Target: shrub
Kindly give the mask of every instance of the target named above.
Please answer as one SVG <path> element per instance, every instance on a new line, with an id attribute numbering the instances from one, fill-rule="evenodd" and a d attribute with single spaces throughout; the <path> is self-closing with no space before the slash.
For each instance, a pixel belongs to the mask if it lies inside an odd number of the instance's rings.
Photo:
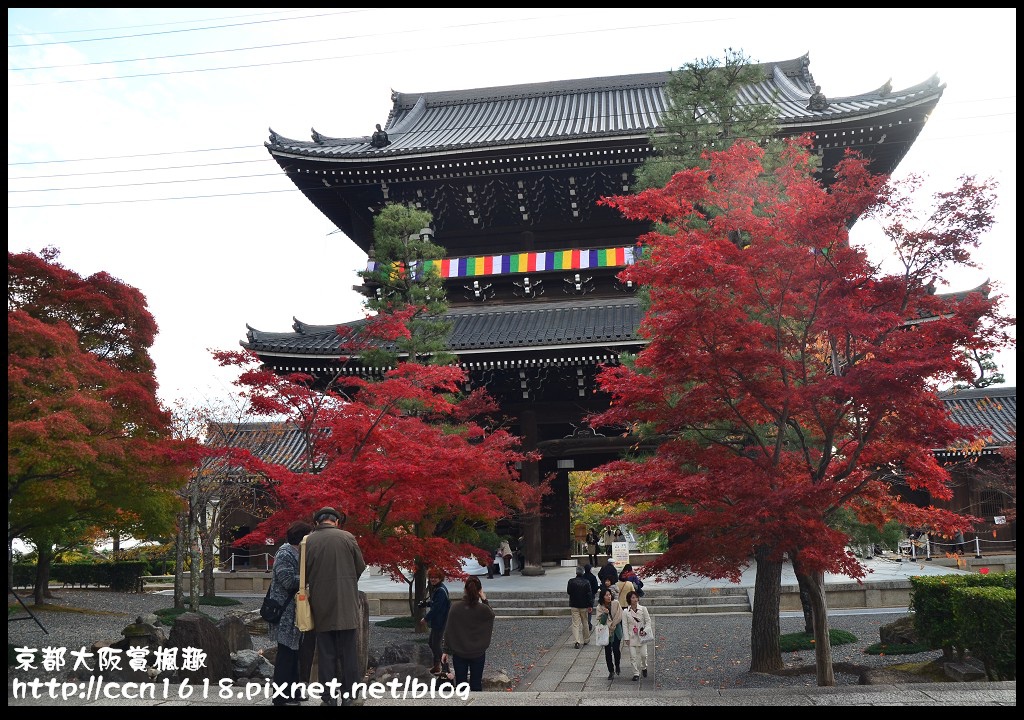
<path id="1" fill-rule="evenodd" d="M 952 660 L 955 655 L 961 662 L 966 650 L 960 624 L 954 617 L 952 594 L 956 589 L 972 587 L 999 587 L 1016 589 L 1016 571 L 1006 573 L 955 575 L 947 575 L 931 577 L 916 576 L 911 578 L 911 594 L 910 609 L 914 612 L 915 626 L 922 641 L 931 649 L 942 649 L 945 659 Z"/>
<path id="2" fill-rule="evenodd" d="M 960 637 L 966 648 L 973 656 L 983 662 L 989 680 L 1015 680 L 1016 624 L 1016 590 L 1003 587 L 968 587 L 957 589 L 953 594 L 953 615 L 960 628 Z"/>

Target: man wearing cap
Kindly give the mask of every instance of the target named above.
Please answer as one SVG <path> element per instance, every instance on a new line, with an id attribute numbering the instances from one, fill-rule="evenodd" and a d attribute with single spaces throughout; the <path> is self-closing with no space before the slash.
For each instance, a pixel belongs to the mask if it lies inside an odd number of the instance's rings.
<path id="1" fill-rule="evenodd" d="M 567 590 L 571 611 L 571 621 L 575 644 L 575 648 L 579 649 L 582 641 L 583 646 L 589 643 L 590 635 L 589 616 L 593 611 L 594 596 L 589 582 L 584 576 L 584 569 L 577 565 L 575 576 L 567 582 Z"/>
<path id="2" fill-rule="evenodd" d="M 318 681 L 325 684 L 337 678 L 341 683 L 339 694 L 351 692 L 352 685 L 361 680 L 357 666 L 356 632 L 361 618 L 358 603 L 358 580 L 366 566 L 355 536 L 341 528 L 345 521 L 345 516 L 333 507 L 323 507 L 314 514 L 315 527 L 306 540 L 306 573 L 318 655 Z M 336 705 L 338 700 L 325 693 L 324 704 Z M 350 698 L 342 703 L 352 704 Z"/>

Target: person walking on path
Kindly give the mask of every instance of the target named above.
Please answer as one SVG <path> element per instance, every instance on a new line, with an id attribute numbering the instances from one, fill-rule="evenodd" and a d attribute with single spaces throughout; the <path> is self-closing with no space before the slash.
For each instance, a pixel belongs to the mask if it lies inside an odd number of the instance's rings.
<path id="1" fill-rule="evenodd" d="M 306 573 L 309 589 L 309 598 L 314 624 L 318 657 L 318 681 L 324 684 L 340 678 L 341 686 L 339 693 L 351 693 L 352 685 L 361 679 L 361 669 L 357 667 L 356 631 L 362 618 L 359 609 L 358 580 L 366 567 L 360 548 L 354 536 L 341 528 L 346 517 L 332 507 L 323 507 L 314 516 L 316 526 L 306 540 Z M 337 705 L 338 698 L 325 695 L 323 702 L 328 705 Z M 353 705 L 353 697 L 342 699 L 344 705 Z"/>
<path id="2" fill-rule="evenodd" d="M 597 594 L 600 587 L 600 583 L 598 579 L 593 573 L 593 569 L 590 564 L 586 564 L 583 568 L 584 572 L 583 577 L 587 580 L 590 585 L 592 601 L 592 606 L 596 606 L 598 601 Z M 593 612 L 588 615 L 588 627 L 592 633 L 593 627 L 592 621 L 593 617 Z"/>
<path id="3" fill-rule="evenodd" d="M 608 679 L 613 680 L 616 674 L 620 674 L 621 652 L 620 642 L 624 634 L 621 627 L 622 615 L 622 608 L 612 595 L 612 588 L 606 587 L 600 591 L 600 597 L 596 612 L 596 621 L 600 624 L 607 625 L 609 629 L 609 643 L 604 648 L 605 658 L 609 673 Z"/>
<path id="4" fill-rule="evenodd" d="M 640 597 L 644 597 L 643 587 L 643 583 L 633 568 L 632 564 L 626 564 L 623 568 L 619 575 L 619 580 L 626 580 L 631 582 L 634 588 Z"/>
<path id="5" fill-rule="evenodd" d="M 598 592 L 598 596 L 595 600 L 595 608 L 600 601 L 600 594 L 606 589 L 611 591 L 613 599 L 617 601 L 618 599 L 618 586 L 612 579 L 606 576 L 602 581 L 602 584 Z"/>
<path id="6" fill-rule="evenodd" d="M 571 612 L 571 621 L 574 639 L 574 648 L 579 649 L 582 645 L 588 645 L 590 638 L 590 628 L 589 617 L 593 611 L 593 595 L 590 584 L 584 576 L 584 568 L 577 566 L 575 576 L 567 582 L 567 591 Z"/>
<path id="7" fill-rule="evenodd" d="M 648 643 L 653 640 L 653 625 L 648 609 L 640 604 L 637 592 L 633 591 L 628 594 L 627 601 L 627 606 L 623 612 L 623 622 L 625 638 L 628 644 L 633 672 L 632 681 L 638 681 L 642 672 L 643 677 L 648 677 Z"/>
<path id="8" fill-rule="evenodd" d="M 631 592 L 635 592 L 635 588 L 632 582 L 628 580 L 619 580 L 616 586 L 617 590 L 616 595 L 621 608 L 625 609 L 628 604 L 627 597 Z"/>
<path id="9" fill-rule="evenodd" d="M 591 566 L 597 566 L 597 557 L 599 538 L 599 534 L 596 528 L 591 528 L 586 535 L 586 541 L 588 553 L 588 561 Z"/>
<path id="10" fill-rule="evenodd" d="M 310 678 L 300 678 L 300 648 L 303 643 L 312 641 L 312 637 L 307 638 L 296 626 L 294 594 L 299 590 L 299 544 L 312 528 L 307 522 L 295 521 L 287 528 L 286 541 L 278 550 L 274 559 L 270 592 L 273 599 L 285 605 L 278 623 L 269 624 L 269 639 L 277 642 L 277 651 L 274 666 L 273 681 L 275 685 L 288 687 L 283 696 L 273 698 L 273 705 L 294 705 L 300 702 L 301 693 L 294 693 L 295 683 L 305 684 Z"/>
<path id="11" fill-rule="evenodd" d="M 430 599 L 425 602 L 425 607 L 430 608 L 420 621 L 422 627 L 429 625 L 430 631 L 427 645 L 431 648 L 433 665 L 430 672 L 435 675 L 441 673 L 442 640 L 451 604 L 448 590 L 444 582 L 445 576 L 443 570 L 432 566 L 428 573 L 428 580 L 430 587 Z"/>
<path id="12" fill-rule="evenodd" d="M 604 566 L 598 571 L 598 578 L 602 585 L 605 579 L 609 579 L 614 584 L 618 579 L 618 571 L 613 561 L 609 558 Z"/>
<path id="13" fill-rule="evenodd" d="M 444 634 L 443 643 L 445 651 L 441 659 L 443 664 L 451 657 L 454 670 L 456 686 L 468 682 L 471 691 L 482 691 L 482 681 L 487 649 L 490 645 L 495 617 L 494 611 L 489 605 L 478 576 L 469 576 L 465 582 L 463 597 L 451 606 Z"/>

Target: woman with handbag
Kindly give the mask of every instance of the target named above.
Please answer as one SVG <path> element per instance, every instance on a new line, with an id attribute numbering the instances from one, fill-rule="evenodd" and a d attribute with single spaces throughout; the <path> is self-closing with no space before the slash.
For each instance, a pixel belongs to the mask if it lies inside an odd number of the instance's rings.
<path id="1" fill-rule="evenodd" d="M 632 680 L 639 681 L 641 672 L 644 678 L 648 676 L 648 643 L 654 640 L 654 632 L 651 617 L 647 608 L 639 604 L 639 594 L 635 591 L 630 591 L 627 597 L 627 606 L 623 613 L 623 621 L 625 636 L 629 647 L 631 662 L 634 672 Z"/>
<path id="2" fill-rule="evenodd" d="M 595 626 L 607 626 L 609 637 L 608 644 L 604 645 L 605 658 L 609 673 L 608 679 L 613 680 L 616 674 L 620 674 L 621 651 L 620 645 L 623 635 L 622 622 L 622 610 L 617 600 L 613 597 L 611 589 L 606 586 L 599 591 L 599 602 L 596 609 Z"/>
<path id="3" fill-rule="evenodd" d="M 465 581 L 463 598 L 451 604 L 442 642 L 445 650 L 441 657 L 442 663 L 446 663 L 451 656 L 457 686 L 468 681 L 470 691 L 482 691 L 482 680 L 487 650 L 491 641 L 495 615 L 487 600 L 479 578 L 471 575 Z"/>
<path id="4" fill-rule="evenodd" d="M 275 556 L 269 597 L 285 606 L 278 623 L 269 623 L 268 637 L 277 642 L 277 652 L 274 665 L 273 682 L 278 685 L 285 684 L 288 688 L 283 697 L 275 697 L 272 701 L 274 705 L 295 705 L 305 699 L 300 692 L 293 692 L 293 684 L 309 681 L 300 677 L 299 669 L 300 647 L 304 640 L 304 634 L 296 627 L 294 596 L 300 586 L 299 547 L 302 540 L 312 529 L 308 523 L 297 521 L 290 525 L 286 534 L 287 542 L 280 547 Z"/>

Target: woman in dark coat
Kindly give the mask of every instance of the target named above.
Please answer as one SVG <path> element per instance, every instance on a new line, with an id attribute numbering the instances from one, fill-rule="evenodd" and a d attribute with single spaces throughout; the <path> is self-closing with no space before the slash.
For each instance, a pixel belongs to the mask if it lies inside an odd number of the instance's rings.
<path id="1" fill-rule="evenodd" d="M 306 635 L 296 628 L 294 595 L 299 590 L 299 543 L 312 529 L 308 523 L 296 521 L 288 528 L 286 536 L 287 542 L 280 547 L 275 556 L 271 586 L 271 598 L 286 605 L 278 623 L 269 625 L 269 639 L 277 641 L 277 653 L 274 666 L 273 682 L 277 685 L 286 684 L 288 688 L 284 697 L 275 697 L 272 701 L 274 705 L 293 705 L 299 702 L 302 693 L 292 693 L 292 684 L 309 681 L 299 677 L 299 661 L 300 647 Z"/>
<path id="2" fill-rule="evenodd" d="M 479 577 L 469 576 L 465 582 L 464 593 L 462 599 L 453 603 L 449 611 L 443 642 L 445 652 L 442 656 L 442 664 L 451 656 L 457 685 L 467 682 L 467 675 L 470 691 L 481 691 L 486 652 L 491 640 L 495 615 L 486 598 Z"/>

